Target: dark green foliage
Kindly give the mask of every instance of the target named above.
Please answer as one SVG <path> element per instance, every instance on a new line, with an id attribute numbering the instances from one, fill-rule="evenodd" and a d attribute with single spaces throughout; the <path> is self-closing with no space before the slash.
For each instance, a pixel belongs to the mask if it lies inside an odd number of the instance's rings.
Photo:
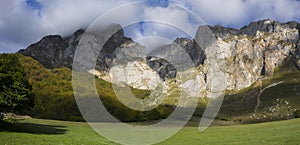
<path id="1" fill-rule="evenodd" d="M 26 74 L 16 54 L 1 54 L 0 57 L 0 111 L 3 112 L 12 112 L 21 113 L 33 106 L 33 101 L 34 97 L 32 92 L 32 88 L 28 81 Z"/>
<path id="2" fill-rule="evenodd" d="M 57 69 L 49 70 L 44 67 L 38 62 L 29 57 L 24 57 L 26 56 L 19 55 L 21 62 L 24 67 L 27 74 L 29 78 L 29 82 L 33 85 L 33 93 L 36 95 L 33 110 L 28 114 L 34 117 L 52 119 L 64 120 L 83 121 L 80 113 L 77 107 L 73 94 L 72 86 L 71 81 L 71 70 L 67 68 L 61 68 Z"/>
<path id="3" fill-rule="evenodd" d="M 296 118 L 300 118 L 300 110 L 296 110 L 294 113 L 294 117 Z"/>
<path id="4" fill-rule="evenodd" d="M 44 68 L 41 64 L 29 57 L 19 55 L 23 66 L 24 66 L 25 70 L 29 77 L 29 81 L 32 85 L 34 94 L 36 95 L 35 100 L 35 105 L 33 109 L 30 113 L 33 117 L 43 118 L 64 120 L 79 121 L 84 121 L 78 108 L 74 97 L 72 85 L 72 74 L 70 69 L 66 68 L 61 68 L 50 70 Z M 153 110 L 144 112 L 136 111 L 129 108 L 120 103 L 115 94 L 111 84 L 101 79 L 96 79 L 96 85 L 98 92 L 100 98 L 108 111 L 114 116 L 118 119 L 125 122 L 136 121 L 141 121 L 154 120 L 158 119 L 165 118 L 171 114 L 174 109 L 170 106 L 160 106 Z M 150 93 L 150 91 L 134 89 L 131 89 L 133 93 L 138 98 L 143 98 L 147 97 Z M 89 94 L 83 94 L 83 96 L 89 97 Z"/>
<path id="5" fill-rule="evenodd" d="M 216 118 L 224 121 L 230 121 L 232 119 L 229 117 L 219 117 L 221 118 Z"/>
<path id="6" fill-rule="evenodd" d="M 119 120 L 121 121 L 128 122 L 145 121 L 156 120 L 166 118 L 172 113 L 174 109 L 171 106 L 167 105 L 160 105 L 156 108 L 152 110 L 148 111 L 139 111 L 133 110 L 123 105 L 118 99 L 115 95 L 112 87 L 111 84 L 100 79 L 96 79 L 96 84 L 98 91 L 98 93 L 103 103 L 108 111 L 115 117 Z M 131 89 L 133 93 L 138 98 L 146 98 L 150 93 L 150 91 L 134 89 Z"/>

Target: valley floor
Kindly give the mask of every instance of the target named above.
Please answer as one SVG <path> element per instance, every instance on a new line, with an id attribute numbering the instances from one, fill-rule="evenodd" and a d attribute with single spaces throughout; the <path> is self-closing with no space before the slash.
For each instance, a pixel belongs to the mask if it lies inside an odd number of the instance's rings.
<path id="1" fill-rule="evenodd" d="M 300 119 L 295 119 L 291 120 L 265 123 L 247 125 L 225 126 L 214 126 L 209 128 L 204 132 L 199 132 L 197 127 L 186 127 L 174 136 L 166 141 L 161 143 L 163 145 L 179 145 L 186 144 L 190 145 L 213 144 L 231 144 L 229 145 L 238 144 L 268 144 L 272 145 L 281 144 L 291 144 L 295 145 L 300 143 Z M 86 123 L 48 120 L 36 119 L 26 119 L 14 124 L 0 122 L 0 144 L 3 145 L 52 145 L 108 145 L 115 144 L 100 136 L 87 125 Z"/>

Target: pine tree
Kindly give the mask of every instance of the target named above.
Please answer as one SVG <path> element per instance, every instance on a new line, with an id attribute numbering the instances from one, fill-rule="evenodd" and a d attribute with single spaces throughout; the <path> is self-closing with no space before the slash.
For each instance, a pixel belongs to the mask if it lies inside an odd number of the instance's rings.
<path id="1" fill-rule="evenodd" d="M 34 96 L 32 92 L 32 88 L 27 79 L 26 74 L 20 62 L 19 61 L 18 54 L 1 54 L 0 57 L 0 112 L 13 112 L 18 113 L 30 108 L 33 107 L 34 100 Z"/>

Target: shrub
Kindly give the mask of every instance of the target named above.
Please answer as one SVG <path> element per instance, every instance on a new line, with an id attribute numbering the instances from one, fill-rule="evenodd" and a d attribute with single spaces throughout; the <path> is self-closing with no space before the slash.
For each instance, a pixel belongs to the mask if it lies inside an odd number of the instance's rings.
<path id="1" fill-rule="evenodd" d="M 300 118 L 300 110 L 296 110 L 294 113 L 294 117 L 296 118 Z"/>
<path id="2" fill-rule="evenodd" d="M 230 121 L 232 119 L 229 117 L 218 117 L 216 118 L 224 121 Z"/>

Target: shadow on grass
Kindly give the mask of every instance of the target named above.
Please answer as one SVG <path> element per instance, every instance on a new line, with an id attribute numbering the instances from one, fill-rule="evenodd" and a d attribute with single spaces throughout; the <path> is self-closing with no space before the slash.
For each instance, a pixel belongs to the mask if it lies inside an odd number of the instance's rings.
<path id="1" fill-rule="evenodd" d="M 0 132 L 15 132 L 22 133 L 39 134 L 43 134 L 54 135 L 65 134 L 67 130 L 66 127 L 66 126 L 45 125 L 43 124 L 25 123 L 11 123 L 3 121 L 0 121 Z"/>

